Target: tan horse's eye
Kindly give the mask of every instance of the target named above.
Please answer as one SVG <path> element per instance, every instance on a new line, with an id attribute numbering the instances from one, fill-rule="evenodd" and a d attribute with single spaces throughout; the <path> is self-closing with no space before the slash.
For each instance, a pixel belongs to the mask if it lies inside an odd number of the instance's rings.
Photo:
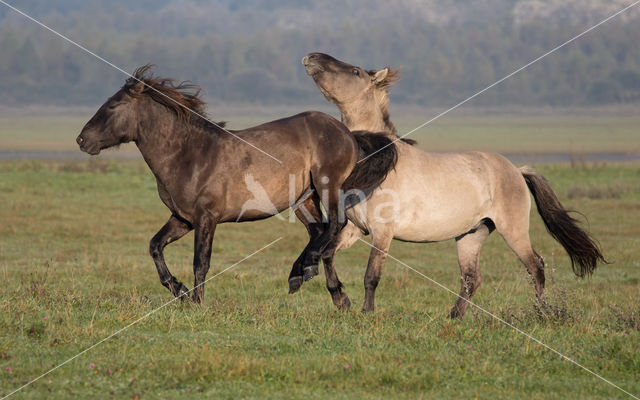
<path id="1" fill-rule="evenodd" d="M 353 74 L 357 76 L 361 75 L 360 74 L 358 69 L 353 69 Z"/>

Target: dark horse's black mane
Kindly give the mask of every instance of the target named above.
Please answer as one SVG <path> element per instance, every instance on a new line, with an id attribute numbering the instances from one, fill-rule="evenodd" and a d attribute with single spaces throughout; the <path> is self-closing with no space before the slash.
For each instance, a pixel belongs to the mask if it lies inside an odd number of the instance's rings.
<path id="1" fill-rule="evenodd" d="M 222 131 L 226 124 L 224 121 L 211 123 L 206 110 L 206 103 L 200 96 L 202 89 L 199 85 L 194 84 L 188 81 L 179 82 L 171 78 L 157 77 L 149 72 L 154 66 L 151 64 L 147 64 L 135 70 L 134 75 L 125 82 L 123 88 L 130 95 L 134 97 L 145 95 L 174 112 L 177 117 L 183 121 L 197 127 L 207 128 L 215 132 Z M 131 90 L 140 82 L 144 83 L 144 87 L 141 91 Z"/>
<path id="2" fill-rule="evenodd" d="M 200 86 L 188 81 L 179 82 L 174 79 L 154 76 L 150 71 L 155 65 L 147 64 L 136 69 L 133 75 L 125 83 L 123 88 L 130 95 L 134 97 L 145 95 L 174 112 L 177 117 L 186 123 L 196 127 L 203 128 L 212 133 L 223 132 L 226 125 L 225 121 L 214 122 L 207 116 L 206 103 L 200 96 L 202 90 Z M 416 141 L 412 139 L 400 138 L 400 140 L 411 145 L 416 145 Z M 145 84 L 141 91 L 134 89 L 141 82 Z"/>

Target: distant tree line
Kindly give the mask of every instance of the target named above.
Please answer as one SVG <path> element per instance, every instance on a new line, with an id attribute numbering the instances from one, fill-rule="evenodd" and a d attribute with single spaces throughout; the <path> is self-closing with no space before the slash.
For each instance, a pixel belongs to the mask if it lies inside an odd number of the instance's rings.
<path id="1" fill-rule="evenodd" d="M 55 12 L 33 0 L 34 12 L 67 35 L 106 59 L 130 71 L 147 62 L 157 63 L 156 73 L 194 82 L 204 87 L 210 100 L 270 104 L 288 104 L 317 101 L 321 98 L 300 63 L 300 58 L 310 51 L 322 51 L 366 68 L 401 67 L 403 79 L 392 89 L 393 102 L 433 106 L 454 104 L 499 79 L 585 29 L 581 24 L 553 24 L 538 20 L 518 25 L 506 14 L 488 24 L 472 23 L 444 25 L 416 20 L 389 19 L 383 24 L 356 20 L 324 25 L 316 21 L 308 27 L 258 24 L 260 10 L 245 6 L 235 15 L 232 1 L 221 13 L 211 16 L 213 22 L 234 15 L 236 26 L 227 21 L 226 29 L 208 28 L 197 13 L 174 19 L 165 6 L 162 13 L 149 13 L 148 9 L 160 3 L 144 1 L 130 9 L 116 8 L 110 16 L 93 2 L 67 1 L 62 11 Z M 479 105 L 513 104 L 567 106 L 640 102 L 640 28 L 637 19 L 623 23 L 610 22 L 492 89 L 473 102 Z M 52 104 L 67 105 L 100 103 L 124 81 L 124 76 L 61 39 L 4 9 L 0 14 L 0 103 L 7 105 L 34 104 Z"/>

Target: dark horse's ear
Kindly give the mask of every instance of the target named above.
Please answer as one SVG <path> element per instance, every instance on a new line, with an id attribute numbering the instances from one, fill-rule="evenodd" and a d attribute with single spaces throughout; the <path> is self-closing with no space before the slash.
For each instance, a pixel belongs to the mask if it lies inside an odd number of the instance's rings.
<path id="1" fill-rule="evenodd" d="M 137 80 L 130 88 L 130 93 L 134 95 L 138 95 L 140 94 L 144 91 L 145 87 L 145 83 L 141 80 Z"/>

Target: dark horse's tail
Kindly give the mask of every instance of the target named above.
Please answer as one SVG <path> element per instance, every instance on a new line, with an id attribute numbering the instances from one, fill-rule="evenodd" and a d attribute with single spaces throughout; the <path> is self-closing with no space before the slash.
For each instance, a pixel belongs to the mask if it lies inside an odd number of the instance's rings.
<path id="1" fill-rule="evenodd" d="M 578 221 L 569 215 L 569 211 L 565 210 L 545 178 L 533 170 L 523 166 L 520 170 L 535 200 L 538 211 L 548 231 L 564 248 L 570 257 L 574 273 L 579 277 L 584 277 L 593 273 L 599 261 L 607 263 L 596 241 L 586 232 L 578 226 Z"/>
<path id="2" fill-rule="evenodd" d="M 397 149 L 392 139 L 382 134 L 378 134 L 365 131 L 352 131 L 359 146 L 359 160 L 352 171 L 343 184 L 342 188 L 345 192 L 354 189 L 361 190 L 365 192 L 369 192 L 381 184 L 385 179 L 390 171 L 395 168 L 397 161 Z"/>

